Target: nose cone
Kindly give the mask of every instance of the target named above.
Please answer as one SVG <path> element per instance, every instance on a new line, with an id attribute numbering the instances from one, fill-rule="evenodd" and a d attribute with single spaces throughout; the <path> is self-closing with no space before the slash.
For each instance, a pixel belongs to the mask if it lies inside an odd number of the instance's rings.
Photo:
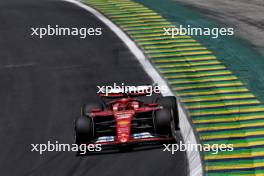
<path id="1" fill-rule="evenodd" d="M 122 143 L 126 143 L 128 141 L 129 137 L 129 136 L 124 135 L 123 137 L 122 135 L 119 141 Z"/>
<path id="2" fill-rule="evenodd" d="M 117 123 L 117 138 L 118 142 L 123 143 L 128 142 L 128 141 L 130 137 L 130 132 L 131 120 L 129 119 L 121 119 L 123 120 L 118 120 Z"/>
<path id="3" fill-rule="evenodd" d="M 132 112 L 120 112 L 116 114 L 115 115 L 116 119 L 117 135 L 117 141 L 120 143 L 124 143 L 128 142 L 130 138 L 131 128 L 131 122 L 134 115 L 134 114 L 133 110 Z"/>

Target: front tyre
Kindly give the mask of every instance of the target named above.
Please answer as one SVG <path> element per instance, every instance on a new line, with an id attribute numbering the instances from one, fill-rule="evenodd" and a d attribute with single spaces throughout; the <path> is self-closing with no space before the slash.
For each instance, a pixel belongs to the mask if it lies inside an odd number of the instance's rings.
<path id="1" fill-rule="evenodd" d="M 157 110 L 154 114 L 154 118 L 153 120 L 154 124 L 154 128 L 157 134 L 159 135 L 163 135 L 171 137 L 175 136 L 173 134 L 175 130 L 174 121 L 174 119 L 172 109 L 164 108 L 163 109 Z"/>
<path id="2" fill-rule="evenodd" d="M 95 130 L 93 121 L 91 117 L 84 116 L 79 118 L 75 121 L 75 138 L 76 144 L 86 144 L 90 142 L 90 141 L 94 139 L 95 135 Z"/>
<path id="3" fill-rule="evenodd" d="M 173 116 L 174 120 L 173 118 L 175 129 L 178 130 L 179 128 L 179 121 L 178 110 L 177 101 L 175 96 L 167 96 L 163 97 L 160 97 L 156 99 L 156 103 L 162 106 L 163 108 L 172 109 L 173 113 Z"/>

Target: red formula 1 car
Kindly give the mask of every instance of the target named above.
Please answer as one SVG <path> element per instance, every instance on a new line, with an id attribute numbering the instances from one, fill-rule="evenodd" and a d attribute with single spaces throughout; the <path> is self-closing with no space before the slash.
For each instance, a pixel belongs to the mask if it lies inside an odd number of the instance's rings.
<path id="1" fill-rule="evenodd" d="M 93 103 L 85 104 L 82 108 L 82 115 L 75 122 L 75 139 L 77 144 L 100 144 L 103 146 L 112 146 L 123 147 L 132 144 L 163 142 L 175 140 L 175 134 L 179 127 L 179 122 L 176 98 L 174 96 L 160 97 L 155 99 L 152 103 L 146 104 L 140 99 L 137 97 L 146 95 L 146 93 L 116 93 L 100 94 L 98 95 L 104 98 L 115 98 L 115 99 L 106 103 Z"/>

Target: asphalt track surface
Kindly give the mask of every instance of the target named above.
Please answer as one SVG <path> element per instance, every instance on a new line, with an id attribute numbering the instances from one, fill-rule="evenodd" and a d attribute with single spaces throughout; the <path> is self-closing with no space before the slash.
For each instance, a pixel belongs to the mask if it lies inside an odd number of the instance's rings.
<path id="1" fill-rule="evenodd" d="M 174 155 L 164 152 L 160 149 L 156 149 L 123 153 L 117 153 L 80 157 L 76 157 L 74 152 L 47 152 L 42 155 L 36 152 L 31 152 L 31 144 L 43 143 L 59 141 L 61 143 L 70 143 L 74 142 L 73 121 L 79 114 L 81 103 L 92 101 L 96 99 L 96 85 L 112 85 L 113 82 L 130 84 L 130 85 L 151 83 L 150 79 L 145 73 L 137 61 L 121 41 L 105 26 L 89 13 L 69 3 L 56 1 L 13 0 L 0 2 L 0 78 L 1 82 L 0 91 L 0 137 L 1 141 L 0 150 L 0 175 L 7 176 L 39 176 L 106 175 L 153 175 L 157 176 L 176 175 L 186 175 L 186 159 L 183 152 L 178 152 Z M 91 37 L 82 40 L 77 37 L 51 37 L 40 39 L 30 36 L 30 27 L 41 27 L 49 24 L 53 25 L 57 24 L 70 27 L 103 27 L 103 36 Z"/>

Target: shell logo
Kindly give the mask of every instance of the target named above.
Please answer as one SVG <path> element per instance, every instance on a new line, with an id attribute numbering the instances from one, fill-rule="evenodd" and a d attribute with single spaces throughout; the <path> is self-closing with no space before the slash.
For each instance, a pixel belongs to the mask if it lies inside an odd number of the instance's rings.
<path id="1" fill-rule="evenodd" d="M 129 123 L 129 121 L 121 121 L 117 124 L 124 125 L 130 124 Z"/>

